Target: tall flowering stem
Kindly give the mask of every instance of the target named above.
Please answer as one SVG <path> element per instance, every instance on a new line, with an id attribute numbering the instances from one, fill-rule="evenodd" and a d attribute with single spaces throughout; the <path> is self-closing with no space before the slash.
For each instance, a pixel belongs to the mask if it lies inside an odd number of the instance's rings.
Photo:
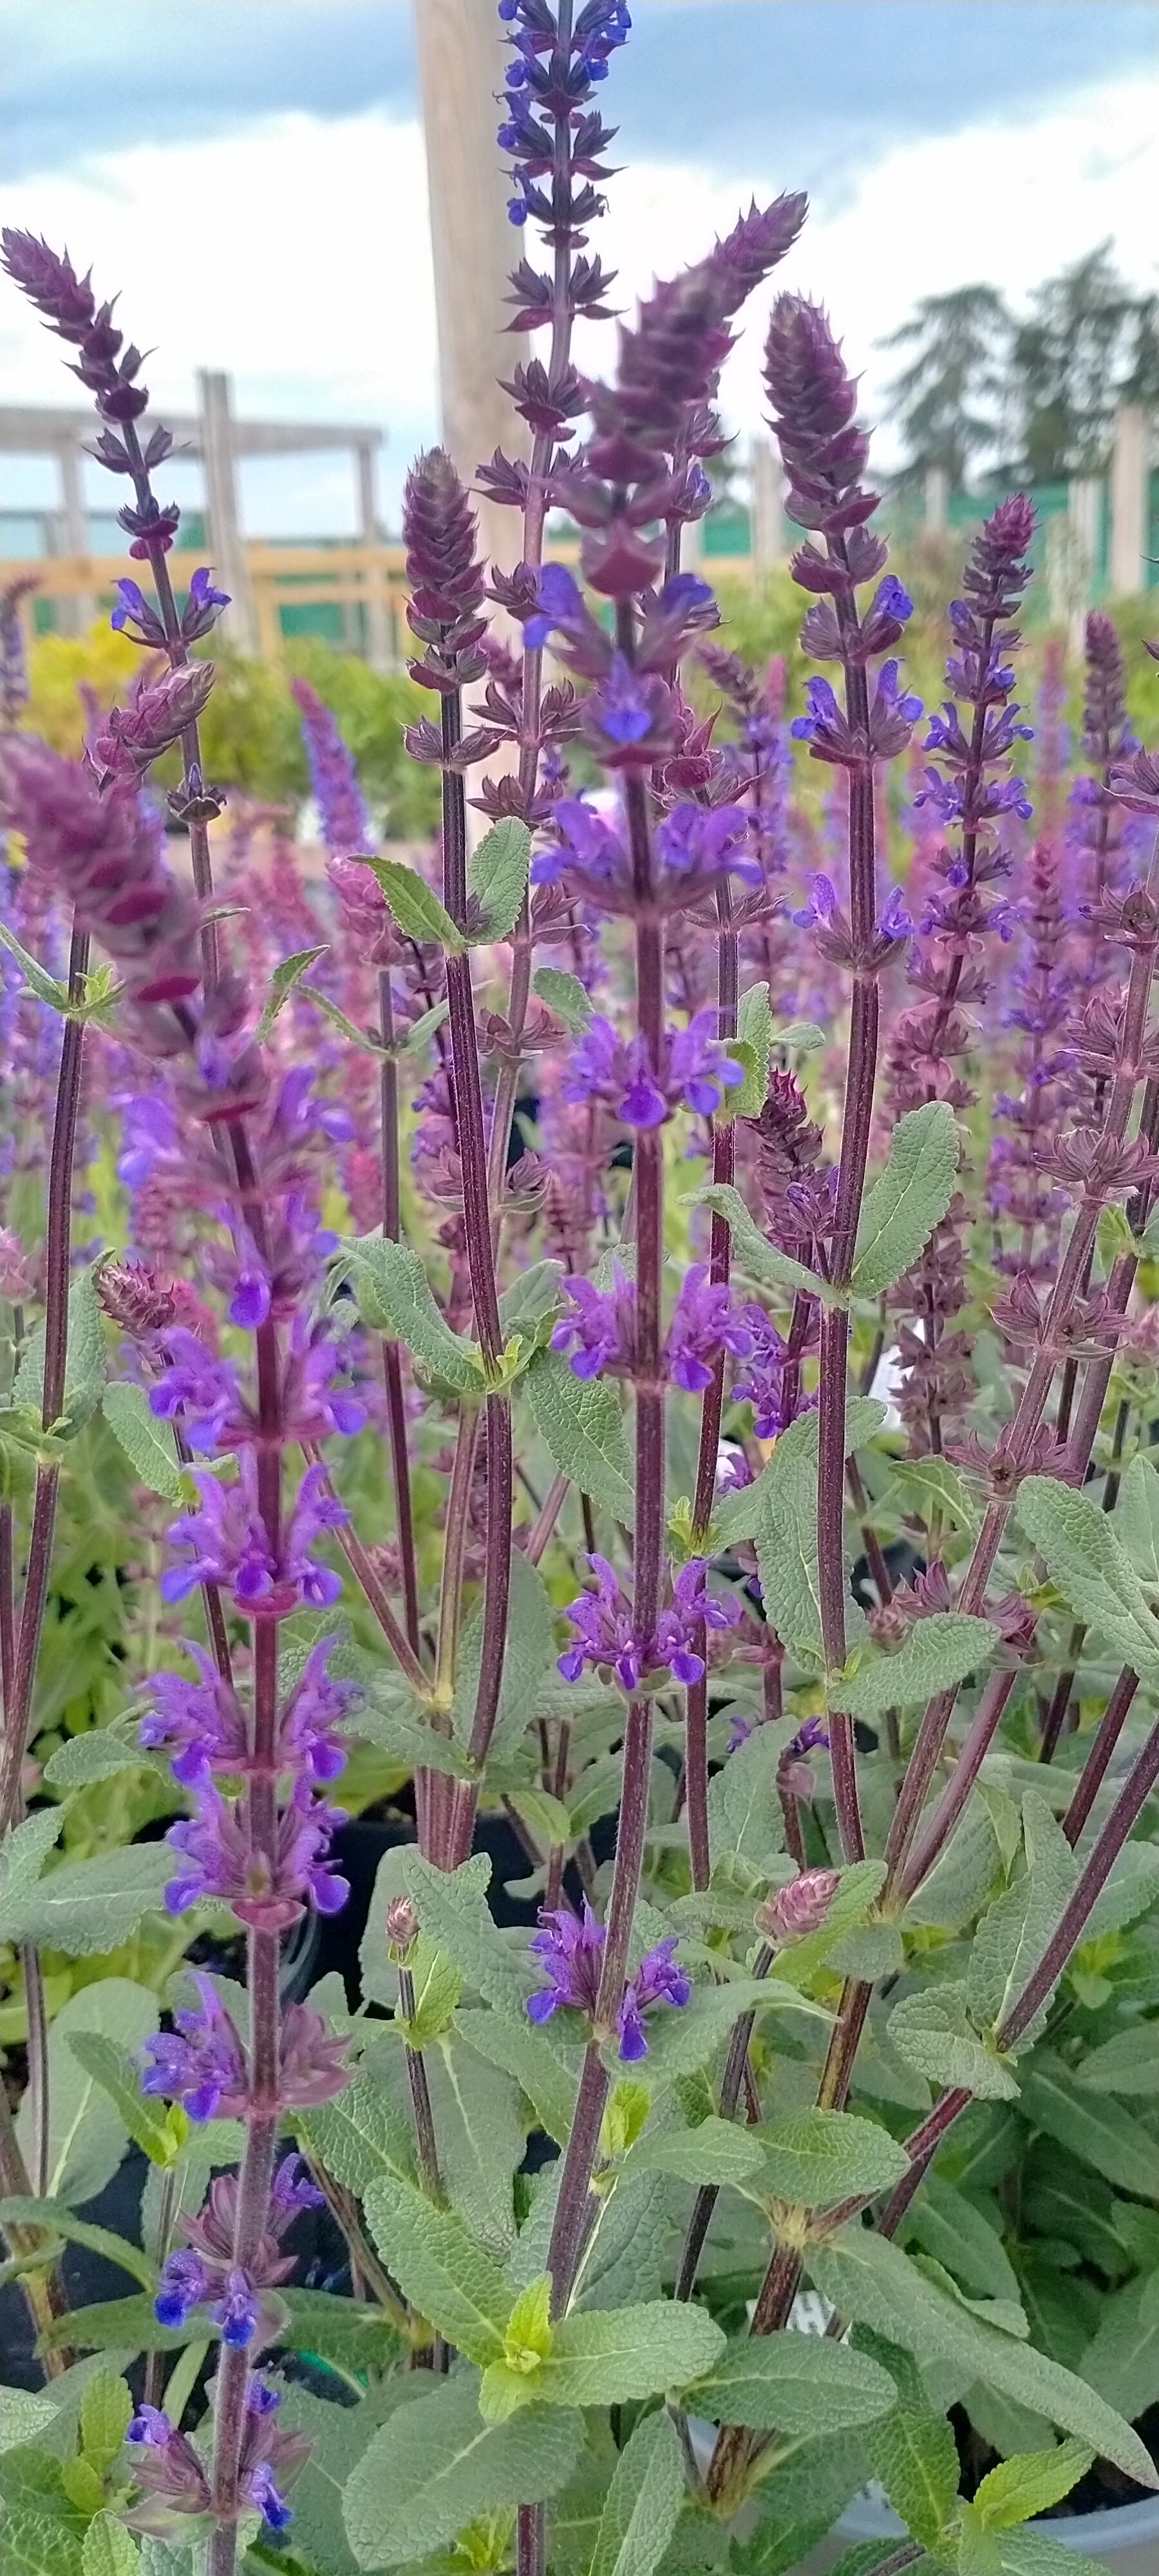
<path id="1" fill-rule="evenodd" d="M 475 554 L 475 523 L 453 465 L 437 448 L 420 459 L 408 477 L 404 507 L 404 532 L 411 589 L 407 621 L 427 650 L 411 663 L 412 676 L 439 695 L 441 731 L 443 902 L 457 930 L 468 930 L 466 807 L 464 773 L 472 753 L 462 725 L 462 689 L 484 671 L 483 569 Z M 498 1710 L 509 1598 L 512 1509 L 511 1399 L 499 1386 L 502 1339 L 493 1247 L 481 1078 L 469 950 L 447 956 L 446 966 L 456 1138 L 461 1173 L 467 1257 L 476 1327 L 486 1375 L 492 1384 L 484 1408 L 487 1491 L 487 1531 L 481 1664 L 469 1742 L 471 1760 L 483 1764 Z M 446 1863 L 452 1865 L 469 1851 L 475 1804 L 473 1793 L 465 1789 L 452 1807 Z"/>
<path id="2" fill-rule="evenodd" d="M 841 664 L 844 686 L 843 714 L 827 681 L 809 683 L 809 714 L 794 728 L 810 740 L 813 755 L 845 769 L 848 779 L 849 908 L 847 917 L 825 891 L 818 942 L 824 957 L 850 970 L 852 987 L 841 1149 L 829 1249 L 830 1278 L 843 1289 L 851 1277 L 870 1141 L 878 1048 L 880 971 L 897 947 L 897 907 L 877 916 L 875 765 L 905 748 L 920 702 L 898 694 L 896 662 L 883 663 L 871 701 L 868 665 L 901 637 L 911 604 L 892 578 L 879 582 L 866 613 L 859 613 L 857 589 L 882 571 L 887 549 L 866 527 L 878 500 L 861 482 L 869 441 L 855 425 L 856 390 L 823 312 L 800 297 L 781 296 L 774 307 L 766 348 L 764 379 L 789 484 L 787 515 L 824 538 L 824 551 L 810 538 L 793 559 L 794 577 L 818 595 L 802 630 L 806 650 Z M 839 1671 L 846 1658 L 845 1583 L 842 1548 L 849 1313 L 843 1305 L 826 1305 L 821 1318 L 819 1463 L 817 1516 L 821 1618 L 827 1666 Z M 835 1797 L 843 1849 L 850 1860 L 864 1856 L 850 1717 L 835 1710 L 830 1727 Z"/>

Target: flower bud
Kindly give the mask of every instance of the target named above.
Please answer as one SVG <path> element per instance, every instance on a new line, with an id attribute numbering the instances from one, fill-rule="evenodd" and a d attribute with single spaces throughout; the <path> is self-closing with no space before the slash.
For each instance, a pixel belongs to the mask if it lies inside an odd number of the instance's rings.
<path id="1" fill-rule="evenodd" d="M 35 1284 L 33 1270 L 16 1235 L 8 1228 L 0 1228 L 0 1295 L 15 1305 L 23 1305 L 32 1298 Z"/>
<path id="2" fill-rule="evenodd" d="M 757 1929 L 772 1943 L 779 1945 L 817 1930 L 824 1924 L 840 1882 L 838 1872 L 829 1869 L 819 1868 L 804 1871 L 796 1879 L 777 1891 L 758 1908 L 754 1918 Z"/>
<path id="3" fill-rule="evenodd" d="M 387 1938 L 393 1951 L 402 1952 L 409 1950 L 417 1936 L 419 1925 L 413 1906 L 405 1896 L 395 1896 L 387 1904 L 385 1922 Z"/>
<path id="4" fill-rule="evenodd" d="M 99 1302 L 111 1320 L 133 1338 L 146 1336 L 169 1328 L 175 1321 L 177 1309 L 173 1290 L 161 1282 L 149 1266 L 141 1262 L 112 1260 L 101 1264 L 96 1281 Z"/>

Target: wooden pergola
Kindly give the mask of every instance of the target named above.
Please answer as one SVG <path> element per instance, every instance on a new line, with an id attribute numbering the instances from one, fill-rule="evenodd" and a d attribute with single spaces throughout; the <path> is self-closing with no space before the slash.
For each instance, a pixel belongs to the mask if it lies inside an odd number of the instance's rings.
<path id="1" fill-rule="evenodd" d="M 249 570 L 240 531 L 235 467 L 241 458 L 340 450 L 350 451 L 356 467 L 360 542 L 370 548 L 380 544 L 375 491 L 376 455 L 384 440 L 381 428 L 366 424 L 268 422 L 240 419 L 233 415 L 229 379 L 222 371 L 198 370 L 199 411 L 195 414 L 162 413 L 178 453 L 203 462 L 214 565 L 230 595 L 229 628 L 231 638 L 242 651 L 257 651 L 259 642 Z M 0 452 L 55 456 L 59 467 L 64 550 L 71 559 L 84 560 L 90 552 L 82 483 L 82 457 L 94 438 L 93 412 L 18 405 L 0 405 Z M 389 642 L 384 613 L 376 598 L 368 601 L 370 659 L 381 664 L 388 658 Z M 82 593 L 73 596 L 73 623 L 83 632 L 94 616 L 94 601 Z"/>

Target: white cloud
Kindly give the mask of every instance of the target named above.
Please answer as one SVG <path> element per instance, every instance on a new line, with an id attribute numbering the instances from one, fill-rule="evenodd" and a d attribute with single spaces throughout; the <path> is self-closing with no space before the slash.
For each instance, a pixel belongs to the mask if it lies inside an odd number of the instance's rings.
<path id="1" fill-rule="evenodd" d="M 338 122 L 284 115 L 203 143 L 142 147 L 8 190 L 4 219 L 32 226 L 94 266 L 101 288 L 122 285 L 124 321 L 141 344 L 156 348 L 146 373 L 159 404 L 190 406 L 195 365 L 225 366 L 233 373 L 239 409 L 275 416 L 379 421 L 390 433 L 381 479 L 393 517 L 408 455 L 437 429 L 437 368 L 421 139 L 418 127 L 373 111 Z M 873 347 L 925 293 L 988 277 L 1016 300 L 1040 278 L 1110 236 L 1121 266 L 1139 287 L 1155 282 L 1140 247 L 1150 242 L 1159 187 L 1159 130 L 1155 85 L 1138 78 L 1105 84 L 1027 125 L 986 124 L 947 138 L 899 146 L 868 168 L 841 212 L 812 219 L 782 276 L 828 303 L 873 410 L 892 363 Z M 639 164 L 614 180 L 601 248 L 620 273 L 618 301 L 697 254 L 749 198 L 809 182 L 808 169 L 741 170 L 726 187 L 696 167 Z M 285 534 L 353 525 L 351 481 L 342 459 L 302 458 L 289 467 L 245 469 L 244 508 L 254 532 Z M 12 399 L 68 402 L 71 390 L 54 343 L 9 288 L 0 297 L 0 364 Z M 726 410 L 744 432 L 760 421 L 759 316 L 726 376 Z"/>

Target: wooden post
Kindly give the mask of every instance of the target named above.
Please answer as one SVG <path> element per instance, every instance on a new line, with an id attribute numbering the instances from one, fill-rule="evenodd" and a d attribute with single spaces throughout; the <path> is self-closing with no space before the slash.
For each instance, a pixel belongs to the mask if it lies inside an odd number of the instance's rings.
<path id="1" fill-rule="evenodd" d="M 90 551 L 82 481 L 81 449 L 72 437 L 63 440 L 58 451 L 60 468 L 65 547 L 66 554 L 82 560 L 87 559 Z M 66 629 L 76 635 L 83 635 L 96 618 L 96 603 L 90 593 L 76 592 L 70 601 L 66 616 Z"/>
<path id="2" fill-rule="evenodd" d="M 937 464 L 927 468 L 924 480 L 924 496 L 925 528 L 932 533 L 941 533 L 946 530 L 948 518 L 949 478 L 946 468 Z"/>
<path id="3" fill-rule="evenodd" d="M 1110 588 L 1113 596 L 1133 595 L 1144 589 L 1149 515 L 1149 425 L 1147 411 L 1138 404 L 1124 404 L 1116 412 L 1110 478 L 1111 531 L 1110 536 Z"/>
<path id="4" fill-rule="evenodd" d="M 391 637 L 384 573 L 376 566 L 368 568 L 365 607 L 365 642 L 367 657 L 374 670 L 385 671 L 391 667 Z M 357 442 L 354 450 L 358 479 L 360 537 L 365 546 L 377 549 L 381 543 L 376 504 L 374 451 L 368 441 Z"/>
<path id="5" fill-rule="evenodd" d="M 497 381 L 528 355 L 526 338 L 505 333 L 507 276 L 521 254 L 521 237 L 506 217 L 508 190 L 496 136 L 506 55 L 493 0 L 415 0 L 414 11 L 426 151 L 437 326 L 443 440 L 462 478 L 468 483 L 498 445 L 510 456 L 527 456 L 526 430 Z M 486 554 L 508 569 L 519 559 L 520 514 L 475 497 Z"/>
<path id="6" fill-rule="evenodd" d="M 243 653 L 254 654 L 259 646 L 248 570 L 240 532 L 232 434 L 229 378 L 224 372 L 200 369 L 197 378 L 213 569 L 220 584 L 230 595 L 231 607 L 224 613 L 223 628 L 226 639 Z"/>

